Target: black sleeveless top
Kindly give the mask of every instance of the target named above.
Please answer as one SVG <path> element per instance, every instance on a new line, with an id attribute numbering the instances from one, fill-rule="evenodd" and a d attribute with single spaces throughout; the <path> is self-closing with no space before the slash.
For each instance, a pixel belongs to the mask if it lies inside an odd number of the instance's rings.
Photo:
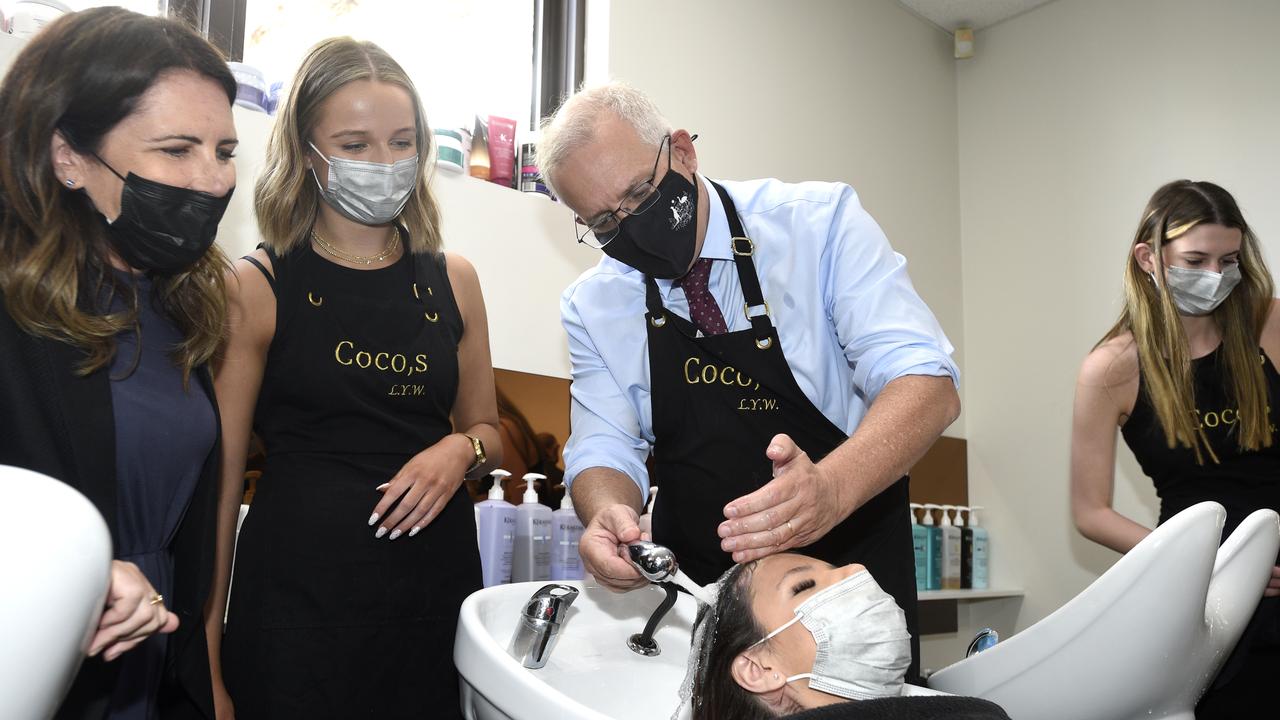
<path id="1" fill-rule="evenodd" d="M 1280 399 L 1280 373 L 1260 349 L 1269 399 L 1272 446 L 1242 453 L 1238 441 L 1237 404 L 1230 400 L 1225 366 L 1220 347 L 1209 355 L 1192 361 L 1192 372 L 1197 411 L 1204 432 L 1219 461 L 1215 464 L 1205 452 L 1203 465 L 1197 464 L 1193 450 L 1182 446 L 1169 449 L 1160 424 L 1146 396 L 1146 387 L 1140 376 L 1139 391 L 1132 414 L 1122 427 L 1122 435 L 1146 474 L 1151 477 L 1161 501 L 1160 522 L 1197 503 L 1211 500 L 1222 504 L 1227 512 L 1224 539 L 1252 511 L 1262 508 L 1280 510 L 1280 439 L 1277 435 L 1277 403 Z"/>

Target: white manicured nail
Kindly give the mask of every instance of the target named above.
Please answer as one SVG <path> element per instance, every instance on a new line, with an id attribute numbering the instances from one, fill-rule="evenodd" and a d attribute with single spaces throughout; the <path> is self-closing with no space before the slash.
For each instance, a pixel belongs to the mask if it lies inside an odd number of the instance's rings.
<path id="1" fill-rule="evenodd" d="M 389 487 L 390 483 L 388 482 L 389 483 L 384 483 L 375 488 L 376 491 L 382 491 Z"/>
<path id="2" fill-rule="evenodd" d="M 409 537 L 413 537 L 420 532 L 422 528 L 419 526 L 415 526 L 408 532 Z"/>
<path id="3" fill-rule="evenodd" d="M 389 531 L 384 527 L 380 527 L 375 534 L 375 538 L 380 539 Z"/>
<path id="4" fill-rule="evenodd" d="M 398 528 L 397 530 L 392 531 L 389 537 L 389 540 L 394 540 L 401 536 L 402 532 Z"/>
<path id="5" fill-rule="evenodd" d="M 373 526 L 377 521 L 380 517 L 378 513 L 374 512 L 368 519 L 368 525 Z"/>

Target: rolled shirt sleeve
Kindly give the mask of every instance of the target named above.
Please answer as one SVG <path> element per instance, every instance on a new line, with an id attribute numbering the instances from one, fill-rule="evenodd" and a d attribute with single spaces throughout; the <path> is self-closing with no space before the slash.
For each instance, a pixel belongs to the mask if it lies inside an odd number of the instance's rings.
<path id="1" fill-rule="evenodd" d="M 908 276 L 906 260 L 892 249 L 881 228 L 859 203 L 851 187 L 844 186 L 834 217 L 824 260 L 827 312 L 833 323 L 838 341 L 853 371 L 853 382 L 870 404 L 890 381 L 909 375 L 950 376 L 958 388 L 959 372 L 950 355 L 954 349 L 931 311 L 916 292 Z"/>

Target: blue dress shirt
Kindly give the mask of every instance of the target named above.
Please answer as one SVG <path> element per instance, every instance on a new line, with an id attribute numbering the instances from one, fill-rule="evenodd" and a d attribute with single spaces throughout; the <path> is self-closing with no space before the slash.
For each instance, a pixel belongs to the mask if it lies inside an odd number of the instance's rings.
<path id="1" fill-rule="evenodd" d="M 904 258 L 892 250 L 882 230 L 861 205 L 854 190 L 846 184 L 811 182 L 792 184 L 772 179 L 723 183 L 756 250 L 753 259 L 784 354 L 800 389 L 831 422 L 851 435 L 880 391 L 892 380 L 907 375 L 949 376 L 958 383 L 959 373 L 949 355 L 953 349 L 931 311 L 912 288 Z M 616 469 L 633 479 L 647 498 L 649 481 L 645 463 L 653 442 L 644 275 L 606 255 L 564 291 L 561 301 L 562 321 L 568 335 L 572 374 L 571 399 L 571 436 L 565 446 L 567 484 L 586 468 L 599 467 Z M 709 207 L 708 226 L 700 257 L 714 259 L 708 287 L 721 308 L 730 332 L 748 329 L 743 295 L 731 252 L 729 230 L 723 203 L 704 178 L 700 178 Z M 667 310 L 689 318 L 685 294 L 669 280 L 655 280 Z M 764 455 L 765 447 L 742 449 Z"/>

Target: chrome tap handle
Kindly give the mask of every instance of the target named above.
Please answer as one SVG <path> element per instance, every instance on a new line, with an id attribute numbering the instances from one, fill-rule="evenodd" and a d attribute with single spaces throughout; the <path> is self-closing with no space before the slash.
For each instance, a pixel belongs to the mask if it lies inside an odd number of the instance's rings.
<path id="1" fill-rule="evenodd" d="M 531 596 L 523 611 L 523 618 L 530 621 L 545 621 L 558 624 L 562 621 L 569 608 L 579 595 L 579 591 L 571 586 L 556 584 L 549 584 L 542 587 Z"/>
<path id="2" fill-rule="evenodd" d="M 521 618 L 508 650 L 512 656 L 521 661 L 524 667 L 534 669 L 544 667 L 558 638 L 560 626 L 572 604 L 579 594 L 578 590 L 570 586 L 558 584 L 549 584 L 542 587 L 531 596 L 522 611 Z"/>

